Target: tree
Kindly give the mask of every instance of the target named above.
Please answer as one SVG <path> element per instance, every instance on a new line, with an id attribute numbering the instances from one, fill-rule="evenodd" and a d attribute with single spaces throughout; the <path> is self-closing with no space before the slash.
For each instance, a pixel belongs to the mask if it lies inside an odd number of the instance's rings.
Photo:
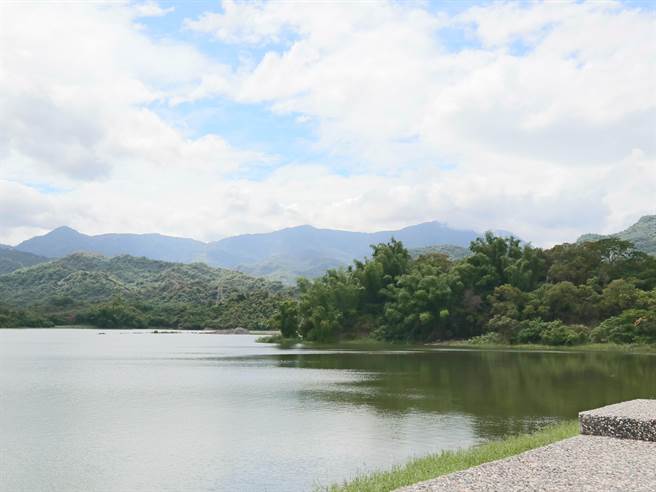
<path id="1" fill-rule="evenodd" d="M 584 284 L 591 278 L 598 274 L 601 258 L 599 253 L 600 252 L 589 246 L 589 243 L 579 244 L 566 244 L 558 245 L 546 251 L 546 255 L 549 266 L 547 276 L 547 281 L 551 283 L 565 282 L 569 282 L 577 285 Z"/>
<path id="2" fill-rule="evenodd" d="M 147 320 L 143 314 L 133 306 L 126 303 L 121 298 L 117 298 L 109 302 L 99 304 L 90 308 L 85 312 L 78 314 L 77 321 L 83 323 L 88 323 L 101 328 L 143 328 L 148 326 Z"/>
<path id="3" fill-rule="evenodd" d="M 271 319 L 270 324 L 271 328 L 280 331 L 283 338 L 296 338 L 298 334 L 299 321 L 298 304 L 296 301 L 290 299 L 286 299 L 279 304 L 278 308 Z"/>
<path id="4" fill-rule="evenodd" d="M 520 246 L 520 241 L 512 237 L 506 238 L 495 236 L 492 232 L 487 232 L 484 237 L 478 238 L 471 243 L 470 249 L 474 254 L 465 261 L 474 267 L 476 280 L 475 285 L 476 289 L 480 292 L 486 293 L 490 292 L 497 286 L 508 282 L 510 273 L 507 269 L 522 258 L 522 249 Z"/>
<path id="5" fill-rule="evenodd" d="M 458 281 L 449 274 L 442 272 L 440 267 L 428 262 L 416 263 L 409 273 L 398 278 L 397 282 L 388 288 L 387 293 L 389 300 L 385 307 L 384 318 L 384 324 L 377 333 L 379 337 L 389 340 L 403 340 L 420 341 L 449 338 L 451 334 L 450 329 L 450 312 L 454 299 L 451 283 Z"/>
<path id="6" fill-rule="evenodd" d="M 539 248 L 535 248 L 530 245 L 527 245 L 522 248 L 521 257 L 508 265 L 505 270 L 505 274 L 509 284 L 524 291 L 531 291 L 546 280 L 547 268 L 547 259 L 543 250 Z"/>
<path id="7" fill-rule="evenodd" d="M 382 313 L 382 306 L 385 300 L 383 290 L 408 271 L 411 261 L 410 254 L 401 242 L 392 238 L 389 242 L 371 246 L 373 251 L 372 258 L 361 262 L 356 260 L 354 274 L 363 289 L 363 307 L 366 312 L 377 314 Z"/>
<path id="8" fill-rule="evenodd" d="M 314 281 L 303 279 L 299 281 L 300 298 L 299 303 L 299 332 L 304 339 L 320 341 L 336 340 L 354 333 L 360 306 L 363 289 L 352 273 L 340 270 L 331 270 L 322 277 Z"/>
<path id="9" fill-rule="evenodd" d="M 503 316 L 517 320 L 522 319 L 522 312 L 527 301 L 527 295 L 519 289 L 509 284 L 505 284 L 495 288 L 494 293 L 489 297 L 489 301 L 491 308 L 491 314 L 495 316 Z"/>
<path id="10" fill-rule="evenodd" d="M 598 319 L 598 310 L 600 295 L 588 285 L 582 285 L 578 286 L 568 281 L 552 284 L 545 284 L 531 293 L 524 313 L 525 318 L 540 318 L 548 321 L 559 320 L 568 323 L 590 323 Z"/>
<path id="11" fill-rule="evenodd" d="M 605 317 L 615 316 L 628 309 L 637 307 L 638 302 L 640 298 L 640 292 L 631 281 L 623 279 L 617 279 L 610 282 L 607 287 L 603 290 L 601 301 L 601 309 Z"/>

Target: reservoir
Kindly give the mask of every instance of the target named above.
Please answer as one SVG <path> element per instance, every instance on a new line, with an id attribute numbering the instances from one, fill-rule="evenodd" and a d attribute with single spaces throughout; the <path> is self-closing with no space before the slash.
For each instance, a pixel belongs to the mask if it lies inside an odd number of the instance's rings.
<path id="1" fill-rule="evenodd" d="M 285 349 L 255 342 L 255 336 L 188 333 L 155 334 L 148 331 L 80 329 L 4 329 L 0 331 L 0 490 L 7 491 L 309 491 L 367 472 L 400 464 L 415 456 L 468 446 L 576 417 L 578 411 L 630 399 L 656 397 L 656 356 L 605 352 L 562 352 L 466 350 L 427 348 L 369 349 Z"/>

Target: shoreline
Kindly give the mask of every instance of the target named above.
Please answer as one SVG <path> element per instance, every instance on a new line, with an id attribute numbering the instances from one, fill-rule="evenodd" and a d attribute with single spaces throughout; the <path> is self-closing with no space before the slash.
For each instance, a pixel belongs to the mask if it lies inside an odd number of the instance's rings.
<path id="1" fill-rule="evenodd" d="M 315 349 L 324 349 L 383 350 L 459 350 L 514 351 L 523 352 L 527 351 L 544 352 L 614 352 L 630 354 L 656 355 L 656 345 L 634 344 L 595 343 L 575 345 L 512 344 L 489 344 L 473 343 L 463 340 L 436 342 L 422 344 L 401 342 L 387 342 L 369 338 L 360 338 L 331 343 L 319 342 L 304 342 L 298 339 L 284 339 L 277 337 L 270 337 L 270 341 L 261 340 L 260 343 L 272 343 L 285 345 L 296 344 Z"/>
<path id="2" fill-rule="evenodd" d="M 476 466 L 516 455 L 579 435 L 579 425 L 577 420 L 569 420 L 560 423 L 551 425 L 532 433 L 509 436 L 504 439 L 492 441 L 468 448 L 452 451 L 446 451 L 422 457 L 415 458 L 404 464 L 398 465 L 388 470 L 375 471 L 358 476 L 339 484 L 333 484 L 316 490 L 326 492 L 380 492 L 393 491 L 399 488 L 409 486 L 451 473 L 468 469 Z"/>
<path id="3" fill-rule="evenodd" d="M 634 354 L 641 354 L 645 355 L 656 354 L 656 345 L 632 344 L 596 343 L 592 343 L 577 345 L 560 345 L 556 346 L 552 345 L 534 344 L 479 344 L 469 343 L 465 341 L 454 341 L 429 344 L 427 346 L 442 348 L 466 349 L 477 350 L 481 349 L 488 350 L 511 351 L 573 352 L 618 352 Z"/>
<path id="4" fill-rule="evenodd" d="M 564 352 L 579 353 L 602 352 L 613 352 L 629 354 L 656 355 L 656 345 L 638 344 L 593 343 L 575 345 L 514 344 L 482 343 L 472 343 L 465 340 L 456 340 L 426 343 L 392 342 L 365 337 L 335 342 L 321 342 L 303 341 L 299 339 L 284 339 L 280 337 L 279 332 L 274 330 L 218 329 L 191 330 L 160 327 L 136 328 L 105 328 L 88 325 L 59 325 L 51 327 L 2 327 L 0 330 L 60 330 L 69 329 L 110 331 L 141 331 L 156 334 L 189 333 L 212 335 L 259 335 L 258 343 L 275 344 L 286 348 L 296 345 L 300 345 L 305 348 L 320 349 L 345 349 L 374 351 L 379 350 L 444 350 L 507 351 Z"/>
<path id="5" fill-rule="evenodd" d="M 90 325 L 59 325 L 50 327 L 0 327 L 0 331 L 5 330 L 94 330 L 102 332 L 135 331 L 153 334 L 167 334 L 184 333 L 214 335 L 252 335 L 265 336 L 276 335 L 278 332 L 271 330 L 251 330 L 239 328 L 227 329 L 223 330 L 217 329 L 181 329 L 162 327 L 153 327 L 141 328 L 125 327 L 107 328 Z"/>

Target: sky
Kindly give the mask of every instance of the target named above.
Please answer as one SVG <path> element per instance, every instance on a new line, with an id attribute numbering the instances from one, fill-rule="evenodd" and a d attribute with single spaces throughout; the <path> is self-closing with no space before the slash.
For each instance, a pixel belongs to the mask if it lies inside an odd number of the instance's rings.
<path id="1" fill-rule="evenodd" d="M 656 209 L 656 1 L 612 1 L 485 2 L 473 1 L 314 1 L 241 2 L 236 0 L 170 2 L 0 1 L 0 243 L 12 244 L 65 224 L 88 234 L 111 232 L 153 232 L 209 240 L 242 233 L 265 232 L 301 224 L 373 232 L 437 219 L 455 228 L 508 230 L 539 246 L 571 241 L 584 232 L 615 233 Z"/>

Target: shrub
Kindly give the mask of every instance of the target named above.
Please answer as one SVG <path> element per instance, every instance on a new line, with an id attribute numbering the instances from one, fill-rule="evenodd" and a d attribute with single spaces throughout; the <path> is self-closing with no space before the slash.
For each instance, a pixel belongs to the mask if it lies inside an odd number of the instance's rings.
<path id="1" fill-rule="evenodd" d="M 521 323 L 521 327 L 516 336 L 514 340 L 518 343 L 536 343 L 540 342 L 541 338 L 541 333 L 543 328 L 544 322 L 541 320 L 529 320 Z"/>
<path id="2" fill-rule="evenodd" d="M 501 334 L 494 332 L 490 332 L 474 337 L 470 338 L 468 341 L 469 344 L 478 345 L 497 345 L 507 343 L 507 339 L 504 338 Z"/>
<path id="3" fill-rule="evenodd" d="M 573 345 L 585 342 L 588 337 L 586 331 L 586 327 L 580 325 L 572 326 L 565 325 L 559 321 L 553 321 L 555 322 L 547 323 L 541 333 L 541 342 L 550 345 Z"/>
<path id="4" fill-rule="evenodd" d="M 652 343 L 656 342 L 656 314 L 652 311 L 635 309 L 631 309 L 623 312 L 619 315 L 607 319 L 592 331 L 591 338 L 597 342 L 630 343 Z"/>
<path id="5" fill-rule="evenodd" d="M 518 321 L 510 317 L 502 315 L 497 315 L 490 319 L 487 326 L 489 331 L 498 333 L 506 342 L 515 338 L 523 325 Z"/>
<path id="6" fill-rule="evenodd" d="M 533 320 L 525 321 L 521 323 L 522 328 L 519 331 L 515 339 L 519 343 L 540 343 L 557 346 L 560 345 L 573 345 L 583 343 L 589 339 L 589 332 L 588 328 L 582 325 L 567 325 L 558 320 L 549 322 L 539 320 Z"/>

